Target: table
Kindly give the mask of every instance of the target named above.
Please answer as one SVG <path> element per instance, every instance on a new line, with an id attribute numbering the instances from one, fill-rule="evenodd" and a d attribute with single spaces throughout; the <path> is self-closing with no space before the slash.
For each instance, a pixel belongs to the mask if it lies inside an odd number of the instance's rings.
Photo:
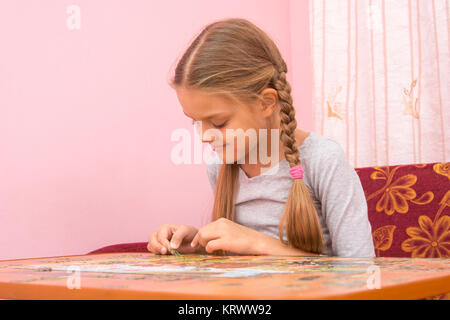
<path id="1" fill-rule="evenodd" d="M 97 254 L 0 261 L 0 298 L 7 299 L 117 299 L 226 300 L 245 300 L 350 299 L 420 299 L 450 292 L 450 259 L 392 258 L 359 258 L 280 256 L 242 256 L 186 255 L 181 256 L 165 255 L 156 255 L 152 253 L 105 253 Z"/>

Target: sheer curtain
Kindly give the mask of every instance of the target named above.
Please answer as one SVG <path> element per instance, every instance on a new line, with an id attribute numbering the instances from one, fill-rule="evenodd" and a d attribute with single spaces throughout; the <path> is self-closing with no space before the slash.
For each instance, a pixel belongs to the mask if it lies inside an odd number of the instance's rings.
<path id="1" fill-rule="evenodd" d="M 313 77 L 313 99 L 314 131 L 334 140 L 342 146 L 351 164 L 355 167 L 377 166 L 417 163 L 446 162 L 450 158 L 449 51 L 449 0 L 309 0 Z"/>

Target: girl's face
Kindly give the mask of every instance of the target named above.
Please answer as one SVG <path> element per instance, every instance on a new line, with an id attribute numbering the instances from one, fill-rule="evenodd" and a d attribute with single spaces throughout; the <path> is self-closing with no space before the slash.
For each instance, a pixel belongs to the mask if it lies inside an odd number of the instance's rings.
<path id="1" fill-rule="evenodd" d="M 244 104 L 220 95 L 210 95 L 200 90 L 179 88 L 181 89 L 176 89 L 177 96 L 180 103 L 186 116 L 192 119 L 195 126 L 199 134 L 202 138 L 202 142 L 209 142 L 215 151 L 224 163 L 258 163 L 258 157 L 254 158 L 248 158 L 250 154 L 259 155 L 256 153 L 259 143 L 261 129 L 267 129 L 268 145 L 270 145 L 270 129 L 279 128 L 279 112 L 277 100 L 277 95 L 274 89 L 265 89 L 264 103 L 258 102 L 251 104 Z"/>

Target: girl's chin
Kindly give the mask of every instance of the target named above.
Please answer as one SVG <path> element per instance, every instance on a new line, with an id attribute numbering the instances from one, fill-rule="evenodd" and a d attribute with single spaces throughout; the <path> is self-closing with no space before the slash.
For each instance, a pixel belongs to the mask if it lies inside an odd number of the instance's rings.
<path id="1" fill-rule="evenodd" d="M 229 156 L 229 159 L 227 159 L 227 157 L 226 152 L 216 151 L 217 156 L 222 160 L 222 163 L 233 164 L 231 163 L 236 163 L 240 160 L 235 154 L 234 157 Z M 244 159 L 245 159 L 245 156 L 241 157 Z"/>

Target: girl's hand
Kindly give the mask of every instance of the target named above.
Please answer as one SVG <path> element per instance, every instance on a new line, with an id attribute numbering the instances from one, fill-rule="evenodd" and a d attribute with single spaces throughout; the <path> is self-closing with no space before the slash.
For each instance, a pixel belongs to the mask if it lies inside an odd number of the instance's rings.
<path id="1" fill-rule="evenodd" d="M 158 254 L 171 254 L 169 248 L 172 248 L 183 254 L 190 253 L 201 253 L 203 252 L 199 246 L 192 247 L 190 243 L 198 231 L 195 227 L 187 225 L 178 225 L 166 224 L 161 226 L 159 230 L 155 232 L 150 235 L 147 248 L 151 252 Z"/>
<path id="2" fill-rule="evenodd" d="M 211 253 L 217 250 L 222 250 L 229 251 L 243 255 L 256 255 L 256 245 L 261 239 L 261 234 L 253 229 L 246 227 L 225 218 L 220 218 L 213 222 L 208 224 L 199 230 L 193 239 L 191 244 L 196 248 L 199 244 L 204 247 L 207 253 Z"/>

